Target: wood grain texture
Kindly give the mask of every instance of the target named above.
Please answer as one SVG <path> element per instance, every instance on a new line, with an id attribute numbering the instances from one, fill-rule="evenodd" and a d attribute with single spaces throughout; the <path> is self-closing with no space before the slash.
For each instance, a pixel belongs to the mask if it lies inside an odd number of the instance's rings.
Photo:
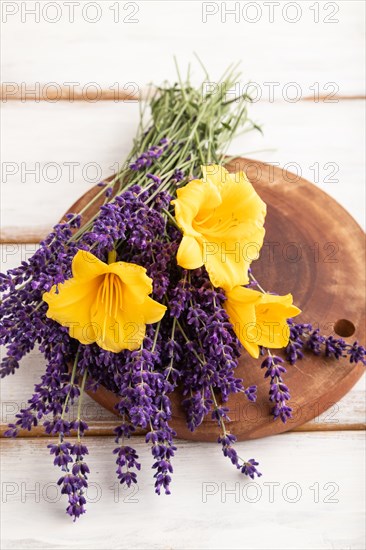
<path id="1" fill-rule="evenodd" d="M 267 439 L 237 444 L 238 453 L 245 458 L 257 457 L 263 476 L 255 481 L 245 479 L 222 455 L 217 444 L 178 441 L 178 449 L 175 458 L 171 497 L 154 495 L 150 450 L 141 437 L 133 441 L 142 465 L 135 491 L 118 488 L 115 469 L 112 438 L 92 438 L 88 440 L 90 469 L 87 512 L 75 526 L 65 513 L 65 498 L 60 496 L 56 483 L 59 476 L 46 447 L 50 440 L 5 440 L 2 445 L 2 546 L 4 550 L 29 548 L 36 549 L 151 549 L 248 550 L 302 550 L 306 549 L 363 550 L 365 543 L 364 459 L 365 445 L 363 434 L 356 432 L 286 434 Z"/>
<path id="2" fill-rule="evenodd" d="M 281 169 L 254 160 L 236 158 L 227 166 L 230 171 L 244 170 L 267 206 L 265 245 L 258 261 L 253 264 L 253 272 L 264 288 L 282 295 L 292 292 L 295 303 L 304 311 L 298 319 L 319 328 L 322 334 L 348 337 L 351 343 L 356 340 L 364 342 L 366 321 L 364 308 L 366 283 L 364 267 L 365 243 L 363 231 L 345 210 L 332 199 L 309 182 Z M 347 393 L 364 372 L 364 366 L 351 364 L 344 360 L 339 362 L 307 354 L 296 366 L 288 368 L 286 380 L 291 392 L 294 415 L 289 423 L 273 422 L 270 412 L 272 406 L 268 400 L 268 381 L 264 381 L 259 361 L 251 359 L 246 352 L 241 357 L 236 375 L 244 380 L 245 386 L 257 385 L 258 397 L 256 403 L 247 403 L 242 394 L 231 395 L 227 404 L 231 421 L 230 428 L 240 440 L 254 439 L 280 433 L 301 425 L 323 412 Z M 172 426 L 179 437 L 200 441 L 215 441 L 220 432 L 215 421 L 208 416 L 199 428 L 192 433 L 186 426 L 185 412 L 181 405 L 182 397 L 177 390 L 172 397 Z M 113 413 L 120 398 L 101 386 L 96 392 L 89 395 Z M 69 208 L 69 212 L 79 212 L 84 209 L 100 190 L 94 187 Z M 98 211 L 101 201 L 96 200 L 83 215 L 82 224 Z M 349 323 L 351 329 L 349 334 L 343 327 Z"/>
<path id="3" fill-rule="evenodd" d="M 45 236 L 55 222 L 77 198 L 101 179 L 108 177 L 122 164 L 128 153 L 138 124 L 138 105 L 134 103 L 101 102 L 94 104 L 82 102 L 71 104 L 66 102 L 52 103 L 11 102 L 2 105 L 2 123 L 4 131 L 2 146 L 2 165 L 3 173 L 1 213 L 2 243 L 37 242 Z M 237 137 L 230 147 L 229 154 L 242 154 L 286 168 L 313 182 L 343 205 L 361 225 L 365 227 L 365 188 L 363 181 L 365 138 L 363 127 L 365 115 L 365 101 L 333 103 L 256 103 L 250 106 L 249 112 L 255 121 L 263 126 L 264 135 L 254 132 Z"/>

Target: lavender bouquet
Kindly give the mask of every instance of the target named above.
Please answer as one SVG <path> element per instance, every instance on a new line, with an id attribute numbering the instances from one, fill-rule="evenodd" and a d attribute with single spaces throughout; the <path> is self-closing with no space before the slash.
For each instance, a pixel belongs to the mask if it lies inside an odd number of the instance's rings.
<path id="1" fill-rule="evenodd" d="M 245 400 L 256 401 L 256 389 L 235 376 L 239 356 L 245 352 L 258 359 L 268 381 L 273 418 L 285 422 L 291 415 L 290 394 L 283 378 L 286 372 L 285 357 L 291 365 L 301 358 L 305 349 L 334 358 L 348 357 L 351 362 L 366 364 L 364 347 L 331 337 L 324 337 L 309 324 L 297 324 L 292 320 L 299 312 L 290 294 L 282 297 L 263 290 L 250 269 L 263 244 L 266 206 L 242 171 L 232 175 L 225 169 L 227 148 L 234 134 L 260 129 L 247 117 L 248 95 L 227 101 L 223 92 L 232 88 L 238 77 L 234 69 L 226 71 L 219 83 L 220 93 L 193 87 L 188 77 L 155 89 L 142 109 L 139 130 L 130 154 L 120 171 L 110 181 L 100 183 L 98 192 L 79 214 L 68 214 L 62 223 L 57 224 L 30 260 L 1 276 L 1 343 L 7 347 L 1 366 L 1 377 L 16 373 L 21 359 L 37 345 L 47 362 L 46 369 L 25 407 L 5 432 L 10 438 L 43 422 L 46 433 L 57 438 L 49 447 L 54 463 L 63 472 L 58 482 L 68 500 L 67 513 L 75 519 L 85 512 L 85 492 L 89 471 L 86 459 L 88 452 L 84 436 L 89 427 L 82 417 L 83 393 L 104 386 L 120 397 L 117 407 L 121 420 L 115 434 L 116 473 L 121 484 L 135 484 L 140 466 L 138 455 L 129 440 L 136 429 L 144 429 L 152 457 L 156 492 L 170 494 L 175 433 L 171 426 L 171 393 L 179 390 L 189 429 L 194 431 L 208 414 L 218 423 L 218 441 L 223 453 L 241 473 L 250 477 L 260 476 L 255 458 L 241 459 L 234 448 L 236 438 L 227 427 L 230 423 L 227 401 L 231 393 L 242 393 Z M 103 202 L 97 213 L 84 220 L 84 214 L 97 201 Z M 76 416 L 71 422 L 66 417 L 73 403 L 78 403 Z M 282 359 L 272 351 L 282 348 L 285 352 Z"/>

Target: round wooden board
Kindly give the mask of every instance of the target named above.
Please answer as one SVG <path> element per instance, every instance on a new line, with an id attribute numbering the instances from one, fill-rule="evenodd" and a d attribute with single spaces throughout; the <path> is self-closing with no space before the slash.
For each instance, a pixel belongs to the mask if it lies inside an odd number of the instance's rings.
<path id="1" fill-rule="evenodd" d="M 329 196 L 309 182 L 287 171 L 258 161 L 237 158 L 228 165 L 230 172 L 244 170 L 259 194 L 267 204 L 266 235 L 260 259 L 252 265 L 253 272 L 263 287 L 270 291 L 282 294 L 293 293 L 294 301 L 304 312 L 296 320 L 311 323 L 327 336 L 333 332 L 352 343 L 356 340 L 365 343 L 365 243 L 363 231 L 349 214 Z M 312 419 L 331 407 L 350 390 L 363 373 L 363 364 L 350 364 L 346 359 L 338 361 L 307 355 L 294 366 L 289 366 L 285 377 L 291 393 L 291 401 L 294 417 L 285 424 L 278 420 L 274 421 L 270 413 L 271 405 L 268 400 L 268 380 L 264 380 L 259 360 L 255 360 L 243 353 L 236 371 L 237 376 L 243 379 L 246 386 L 255 384 L 258 388 L 258 397 L 256 403 L 250 403 L 241 393 L 231 396 L 228 403 L 231 418 L 230 429 L 240 440 L 254 439 L 288 431 Z M 220 433 L 217 424 L 208 417 L 194 433 L 190 432 L 186 425 L 179 392 L 175 392 L 172 397 L 173 411 L 171 425 L 176 431 L 178 437 L 198 441 L 215 441 Z M 101 405 L 116 414 L 114 407 L 118 400 L 117 396 L 103 387 L 90 395 Z M 79 212 L 101 188 L 92 188 L 70 208 L 68 212 Z M 96 212 L 100 203 L 96 201 L 84 215 L 84 220 Z"/>

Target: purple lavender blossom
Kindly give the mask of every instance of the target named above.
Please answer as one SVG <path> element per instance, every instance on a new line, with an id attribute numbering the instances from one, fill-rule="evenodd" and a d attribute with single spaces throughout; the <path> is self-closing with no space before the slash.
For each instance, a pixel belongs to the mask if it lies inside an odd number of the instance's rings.
<path id="1" fill-rule="evenodd" d="M 171 182 L 177 185 L 182 182 L 185 178 L 186 177 L 184 172 L 182 170 L 176 169 L 171 179 Z"/>
<path id="2" fill-rule="evenodd" d="M 122 445 L 114 450 L 113 453 L 117 455 L 116 463 L 118 467 L 116 472 L 121 484 L 126 484 L 127 487 L 130 487 L 132 483 L 137 483 L 137 476 L 135 472 L 131 471 L 131 468 L 135 468 L 140 471 L 141 465 L 138 461 L 138 456 L 136 452 L 132 447 L 126 445 Z"/>
<path id="3" fill-rule="evenodd" d="M 252 459 L 247 461 L 243 461 L 239 456 L 233 445 L 236 441 L 236 437 L 232 434 L 225 432 L 218 438 L 218 443 L 222 445 L 222 449 L 224 456 L 228 458 L 235 467 L 240 470 L 243 474 L 248 476 L 254 480 L 255 475 L 259 478 L 262 474 L 258 471 L 256 467 L 259 463 Z"/>
<path id="4" fill-rule="evenodd" d="M 360 362 L 364 365 L 366 366 L 366 350 L 364 346 L 359 345 L 357 341 L 355 342 L 354 342 L 352 346 L 348 346 L 347 353 L 349 356 L 350 363 L 356 363 Z"/>
<path id="5" fill-rule="evenodd" d="M 142 169 L 149 168 L 153 164 L 155 160 L 159 159 L 164 153 L 167 149 L 169 145 L 169 141 L 166 137 L 160 140 L 159 145 L 154 145 L 150 147 L 147 151 L 138 156 L 134 162 L 130 164 L 130 169 L 134 171 L 144 170 Z"/>
<path id="6" fill-rule="evenodd" d="M 288 321 L 290 332 L 290 338 L 289 343 L 285 349 L 286 357 L 290 364 L 295 364 L 297 360 L 301 360 L 304 356 L 304 352 L 308 351 L 316 355 L 321 355 L 338 360 L 348 356 L 350 363 L 356 363 L 360 362 L 366 366 L 365 354 L 366 356 L 366 349 L 357 342 L 350 344 L 346 343 L 342 338 L 336 338 L 331 335 L 327 337 L 321 335 L 319 329 L 314 330 L 311 324 L 299 324 L 295 323 L 291 320 Z"/>
<path id="7" fill-rule="evenodd" d="M 283 365 L 284 360 L 277 356 L 268 355 L 261 364 L 261 368 L 265 368 L 265 378 L 270 378 L 270 386 L 269 397 L 270 401 L 274 403 L 274 405 L 271 411 L 275 419 L 280 418 L 284 424 L 288 419 L 292 417 L 292 408 L 287 405 L 287 402 L 290 398 L 290 393 L 288 388 L 283 381 L 282 375 L 286 373 L 286 369 Z"/>

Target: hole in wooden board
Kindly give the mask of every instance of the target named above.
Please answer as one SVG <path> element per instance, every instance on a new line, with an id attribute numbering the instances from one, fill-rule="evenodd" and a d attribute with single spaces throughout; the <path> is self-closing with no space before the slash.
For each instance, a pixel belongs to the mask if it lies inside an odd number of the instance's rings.
<path id="1" fill-rule="evenodd" d="M 343 337 L 348 337 L 352 336 L 355 332 L 356 328 L 352 322 L 346 319 L 340 319 L 334 323 L 334 330 L 337 335 Z"/>

